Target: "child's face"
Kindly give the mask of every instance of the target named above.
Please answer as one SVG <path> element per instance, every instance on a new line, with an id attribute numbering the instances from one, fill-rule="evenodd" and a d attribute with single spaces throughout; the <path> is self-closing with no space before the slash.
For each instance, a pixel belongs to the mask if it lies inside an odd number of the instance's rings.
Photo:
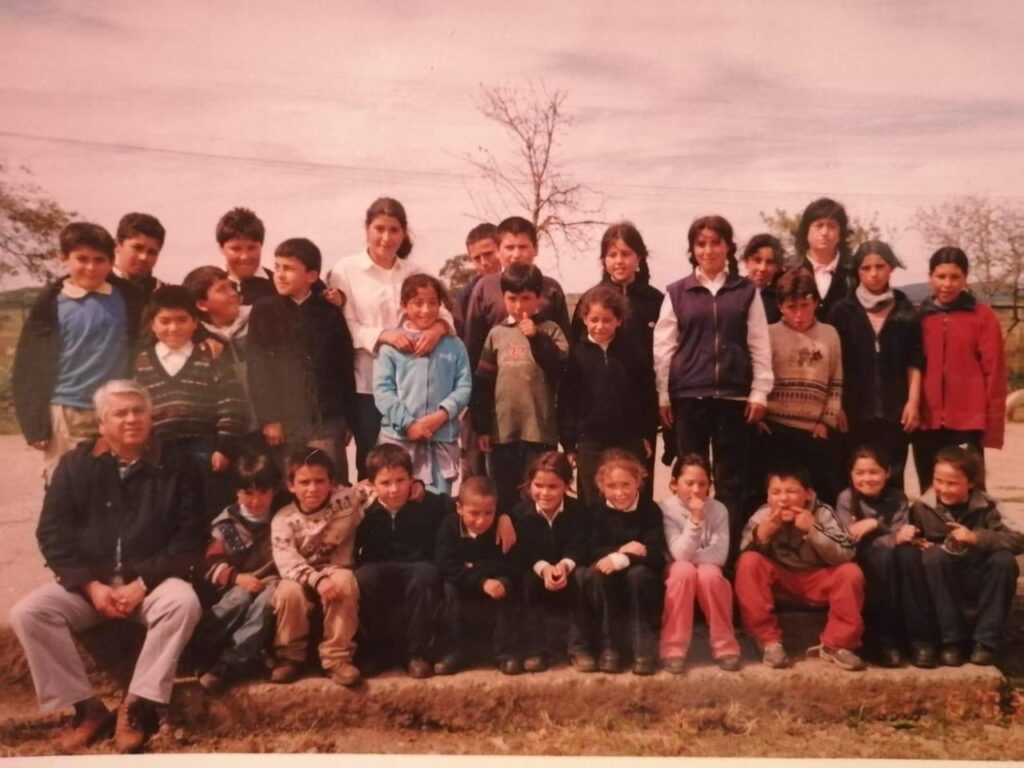
<path id="1" fill-rule="evenodd" d="M 769 285 L 781 266 L 776 262 L 775 253 L 771 247 L 762 247 L 749 256 L 744 262 L 747 275 L 760 290 Z"/>
<path id="2" fill-rule="evenodd" d="M 497 242 L 493 238 L 486 237 L 473 243 L 466 248 L 469 258 L 478 276 L 482 276 L 498 272 L 502 265 L 499 259 Z"/>
<path id="3" fill-rule="evenodd" d="M 781 302 L 779 306 L 783 322 L 788 327 L 796 331 L 803 332 L 809 330 L 816 322 L 815 313 L 819 303 L 810 297 L 788 298 Z"/>
<path id="4" fill-rule="evenodd" d="M 408 501 L 411 493 L 412 477 L 404 467 L 392 467 L 380 469 L 371 481 L 373 489 L 381 503 L 387 508 L 393 511 L 401 509 Z"/>
<path id="5" fill-rule="evenodd" d="M 773 476 L 769 480 L 767 491 L 767 501 L 772 511 L 781 512 L 787 509 L 802 509 L 807 508 L 813 495 L 812 490 L 805 487 L 798 478 Z"/>
<path id="6" fill-rule="evenodd" d="M 523 291 L 519 293 L 514 293 L 510 291 L 506 291 L 503 295 L 506 309 L 509 315 L 517 321 L 532 317 L 538 312 L 540 299 L 538 295 L 532 291 Z"/>
<path id="7" fill-rule="evenodd" d="M 246 279 L 255 275 L 260 265 L 262 242 L 245 238 L 232 238 L 224 243 L 220 248 L 225 258 L 228 273 L 238 280 Z"/>
<path id="8" fill-rule="evenodd" d="M 109 257 L 102 252 L 87 246 L 81 246 L 74 249 L 68 254 L 62 258 L 68 273 L 68 279 L 70 283 L 87 291 L 93 291 L 99 288 L 107 279 L 112 269 L 113 265 Z"/>
<path id="9" fill-rule="evenodd" d="M 725 239 L 712 229 L 703 229 L 698 233 L 693 246 L 693 254 L 698 266 L 704 275 L 710 278 L 714 278 L 725 270 L 729 246 Z"/>
<path id="10" fill-rule="evenodd" d="M 851 468 L 851 484 L 854 489 L 865 496 L 876 497 L 882 493 L 889 478 L 889 472 L 880 465 L 874 459 L 867 457 L 859 457 Z"/>
<path id="11" fill-rule="evenodd" d="M 620 511 L 625 511 L 634 505 L 639 493 L 640 484 L 637 477 L 633 473 L 622 467 L 614 467 L 602 475 L 598 483 L 600 492 L 611 507 Z"/>
<path id="12" fill-rule="evenodd" d="M 858 275 L 859 281 L 869 292 L 877 294 L 885 292 L 888 288 L 893 268 L 880 256 L 876 254 L 869 254 L 863 260 L 858 269 Z"/>
<path id="13" fill-rule="evenodd" d="M 298 468 L 287 484 L 288 489 L 294 496 L 300 508 L 305 511 L 313 511 L 321 507 L 328 499 L 334 485 L 326 468 L 314 465 L 305 465 Z"/>
<path id="14" fill-rule="evenodd" d="M 319 271 L 308 270 L 299 259 L 288 256 L 275 256 L 274 263 L 274 285 L 279 295 L 295 299 L 302 299 L 309 295 L 312 286 L 317 280 L 319 276 Z"/>
<path id="15" fill-rule="evenodd" d="M 591 303 L 583 320 L 589 336 L 596 342 L 604 344 L 610 342 L 623 322 L 611 310 L 597 303 Z"/>
<path id="16" fill-rule="evenodd" d="M 835 220 L 828 218 L 822 218 L 812 222 L 808 230 L 807 237 L 809 249 L 812 254 L 828 257 L 830 261 L 834 257 L 840 234 L 839 225 Z"/>
<path id="17" fill-rule="evenodd" d="M 943 304 L 951 303 L 965 290 L 967 283 L 967 276 L 956 264 L 940 264 L 929 274 L 929 280 L 935 299 Z"/>
<path id="18" fill-rule="evenodd" d="M 368 224 L 366 232 L 368 253 L 375 262 L 389 264 L 394 262 L 397 257 L 397 252 L 407 234 L 399 219 L 386 215 L 378 215 Z"/>
<path id="19" fill-rule="evenodd" d="M 616 239 L 603 256 L 603 262 L 605 270 L 615 283 L 622 285 L 627 285 L 633 281 L 639 268 L 640 259 L 637 253 L 633 250 L 621 239 Z"/>
<path id="20" fill-rule="evenodd" d="M 934 468 L 933 485 L 938 500 L 946 506 L 966 502 L 973 488 L 965 473 L 958 468 L 946 463 L 937 463 Z"/>
<path id="21" fill-rule="evenodd" d="M 219 278 L 214 281 L 207 290 L 206 298 L 196 302 L 200 311 L 207 313 L 210 321 L 216 325 L 228 325 L 236 320 L 239 314 L 241 298 L 233 283 L 225 278 Z"/>
<path id="22" fill-rule="evenodd" d="M 563 502 L 567 487 L 563 479 L 553 472 L 543 470 L 535 473 L 530 482 L 529 489 L 530 497 L 538 508 L 548 514 L 555 512 Z"/>
<path id="23" fill-rule="evenodd" d="M 480 535 L 486 532 L 494 523 L 496 511 L 496 498 L 488 496 L 469 494 L 464 498 L 460 498 L 457 504 L 457 510 L 463 524 L 468 531 L 475 535 Z"/>
<path id="24" fill-rule="evenodd" d="M 236 496 L 238 503 L 246 508 L 250 514 L 256 517 L 264 517 L 269 513 L 274 494 L 274 489 L 253 488 L 237 489 Z"/>
<path id="25" fill-rule="evenodd" d="M 694 465 L 687 465 L 682 468 L 681 475 L 670 483 L 670 488 L 684 503 L 695 497 L 702 499 L 706 499 L 709 493 L 710 481 L 707 474 L 702 467 Z"/>
<path id="26" fill-rule="evenodd" d="M 419 330 L 425 330 L 431 327 L 439 318 L 440 306 L 440 300 L 434 288 L 427 286 L 420 286 L 415 296 L 411 297 L 402 307 L 404 313 L 413 327 Z"/>
<path id="27" fill-rule="evenodd" d="M 136 234 L 115 243 L 115 263 L 120 272 L 130 278 L 141 278 L 150 276 L 157 262 L 161 248 L 161 243 L 155 238 L 140 234 Z"/>
<path id="28" fill-rule="evenodd" d="M 183 309 L 164 308 L 157 311 L 152 320 L 152 330 L 156 339 L 172 349 L 180 349 L 191 341 L 198 324 L 196 319 L 187 311 Z"/>
<path id="29" fill-rule="evenodd" d="M 502 236 L 499 245 L 499 257 L 502 268 L 515 264 L 533 264 L 537 254 L 537 249 L 528 235 L 507 233 Z"/>

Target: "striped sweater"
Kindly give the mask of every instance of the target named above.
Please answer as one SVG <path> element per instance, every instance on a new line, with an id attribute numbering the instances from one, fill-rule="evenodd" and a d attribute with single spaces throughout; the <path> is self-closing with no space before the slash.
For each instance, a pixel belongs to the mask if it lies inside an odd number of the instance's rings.
<path id="1" fill-rule="evenodd" d="M 197 344 L 183 368 L 174 376 L 170 376 L 159 361 L 153 345 L 149 345 L 137 356 L 134 367 L 135 379 L 147 389 L 152 399 L 154 432 L 161 440 L 170 441 L 198 438 L 214 438 L 216 450 L 231 453 L 235 438 L 244 434 L 247 424 L 247 411 L 241 387 L 229 365 L 221 360 L 214 360 L 204 347 Z"/>
<path id="2" fill-rule="evenodd" d="M 790 427 L 811 431 L 820 422 L 834 430 L 842 398 L 843 373 L 840 341 L 836 330 L 828 324 L 817 322 L 805 332 L 794 331 L 782 322 L 769 325 L 774 385 L 767 402 L 767 419 Z"/>

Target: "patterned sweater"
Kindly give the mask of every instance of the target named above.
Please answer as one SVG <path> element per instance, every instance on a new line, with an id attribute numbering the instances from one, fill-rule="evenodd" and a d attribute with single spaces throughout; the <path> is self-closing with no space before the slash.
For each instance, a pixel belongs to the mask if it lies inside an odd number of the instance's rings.
<path id="1" fill-rule="evenodd" d="M 233 587 L 238 573 L 254 573 L 258 578 L 267 579 L 277 576 L 271 552 L 269 514 L 266 520 L 260 521 L 249 519 L 243 515 L 238 504 L 232 504 L 223 510 L 211 523 L 211 538 L 206 551 L 207 581 L 220 588 Z"/>
<path id="2" fill-rule="evenodd" d="M 154 431 L 157 437 L 166 441 L 205 437 L 216 438 L 216 450 L 230 453 L 235 438 L 244 434 L 247 426 L 247 411 L 241 387 L 229 365 L 219 360 L 214 360 L 205 348 L 197 344 L 182 369 L 171 377 L 159 362 L 153 345 L 148 346 L 135 358 L 135 379 L 147 389 L 152 399 Z"/>
<path id="3" fill-rule="evenodd" d="M 767 419 L 787 426 L 812 431 L 818 422 L 834 429 L 841 404 L 843 378 L 841 348 L 838 334 L 832 326 L 818 322 L 805 332 L 794 331 L 782 322 L 769 325 L 774 385 L 767 402 Z"/>

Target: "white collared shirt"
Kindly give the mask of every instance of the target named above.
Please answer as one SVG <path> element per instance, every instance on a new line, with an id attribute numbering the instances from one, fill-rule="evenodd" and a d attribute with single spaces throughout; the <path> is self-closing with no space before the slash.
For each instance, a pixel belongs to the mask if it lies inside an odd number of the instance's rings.
<path id="1" fill-rule="evenodd" d="M 808 257 L 813 269 L 814 278 L 819 295 L 819 299 L 823 301 L 830 288 L 835 272 L 838 267 L 839 257 L 838 252 L 835 257 L 827 264 L 821 264 L 812 258 Z"/>
<path id="2" fill-rule="evenodd" d="M 79 299 L 83 298 L 91 293 L 107 296 L 111 295 L 113 291 L 113 287 L 111 283 L 106 281 L 92 291 L 87 290 L 73 283 L 69 280 L 65 280 L 62 287 L 61 292 L 65 295 L 72 299 Z"/>
<path id="3" fill-rule="evenodd" d="M 169 376 L 175 376 L 182 370 L 192 353 L 194 345 L 191 341 L 182 347 L 177 349 L 172 349 L 162 342 L 155 343 L 155 352 L 160 363 Z"/>

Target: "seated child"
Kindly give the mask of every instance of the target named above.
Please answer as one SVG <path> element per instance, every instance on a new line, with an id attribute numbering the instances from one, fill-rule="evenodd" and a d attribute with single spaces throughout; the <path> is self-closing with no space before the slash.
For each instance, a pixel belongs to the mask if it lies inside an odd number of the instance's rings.
<path id="1" fill-rule="evenodd" d="M 863 629 L 864 575 L 854 561 L 855 545 L 844 523 L 829 506 L 820 502 L 811 487 L 807 471 L 802 468 L 773 468 L 768 474 L 767 503 L 755 512 L 744 528 L 735 579 L 735 592 L 744 627 L 763 650 L 763 663 L 774 668 L 786 667 L 789 662 L 782 644 L 782 633 L 774 609 L 776 598 L 781 595 L 812 606 L 827 606 L 830 613 L 816 649 L 821 657 L 851 671 L 864 669 L 864 664 L 854 652 L 860 645 Z"/>
<path id="2" fill-rule="evenodd" d="M 622 635 L 628 636 L 633 662 L 633 674 L 650 675 L 657 671 L 658 640 L 662 605 L 662 573 L 665 543 L 661 511 L 653 501 L 646 501 L 639 495 L 647 470 L 636 456 L 613 448 L 605 452 L 597 472 L 597 485 L 606 503 L 591 507 L 592 564 L 587 568 L 578 568 L 575 574 L 583 595 L 582 647 L 589 649 L 572 657 L 573 666 L 580 672 L 619 673 L 622 668 Z M 597 645 L 602 649 L 596 662 L 591 651 Z"/>
<path id="3" fill-rule="evenodd" d="M 544 607 L 554 605 L 570 617 L 568 644 L 570 657 L 582 654 L 587 650 L 582 642 L 580 627 L 581 595 L 572 571 L 589 564 L 589 526 L 587 512 L 576 500 L 565 494 L 572 480 L 572 468 L 565 454 L 550 451 L 535 458 L 526 472 L 524 487 L 527 498 L 514 508 L 513 517 L 518 536 L 518 558 L 523 562 L 522 579 L 524 645 L 526 656 L 524 667 L 525 672 L 540 672 L 548 668 L 550 660 L 547 651 L 548 632 Z"/>
<path id="4" fill-rule="evenodd" d="M 320 663 L 331 680 L 345 687 L 357 685 L 361 679 L 359 670 L 352 664 L 358 625 L 359 591 L 354 572 L 356 530 L 364 515 L 365 493 L 362 489 L 334 485 L 334 464 L 324 450 L 305 449 L 292 454 L 287 460 L 287 486 L 295 501 L 278 511 L 271 523 L 273 559 L 281 578 L 272 600 L 276 618 L 274 649 L 276 662 L 271 674 L 271 682 L 293 683 L 307 657 L 311 611 L 316 610 L 323 613 L 323 638 L 318 649 Z"/>
<path id="5" fill-rule="evenodd" d="M 163 246 L 165 237 L 165 229 L 159 220 L 150 214 L 133 212 L 126 214 L 120 219 L 116 232 L 114 272 L 117 276 L 133 284 L 139 291 L 144 301 L 148 301 L 155 290 L 164 284 L 154 276 L 153 272 Z"/>
<path id="6" fill-rule="evenodd" d="M 441 577 L 434 560 L 434 546 L 439 526 L 449 509 L 448 498 L 430 493 L 414 493 L 413 464 L 409 454 L 399 445 L 383 444 L 371 450 L 367 457 L 368 480 L 377 498 L 368 508 L 356 534 L 356 554 L 358 565 L 355 574 L 359 587 L 363 651 L 360 665 L 364 674 L 383 666 L 380 648 L 386 636 L 385 611 L 393 605 L 405 605 L 405 642 L 408 674 L 415 678 L 428 678 L 434 670 L 427 660 L 432 639 L 434 621 L 441 596 Z"/>
<path id="7" fill-rule="evenodd" d="M 710 485 L 710 467 L 702 455 L 694 453 L 679 458 L 673 467 L 670 488 L 674 494 L 661 502 L 664 532 L 671 560 L 667 576 L 659 653 L 666 671 L 676 675 L 683 672 L 692 634 L 694 603 L 698 604 L 708 624 L 712 654 L 719 667 L 727 671 L 737 671 L 740 666 L 740 650 L 732 625 L 732 587 L 721 571 L 729 553 L 729 517 L 727 509 L 718 501 L 708 496 Z"/>
<path id="8" fill-rule="evenodd" d="M 914 665 L 927 668 L 936 666 L 935 648 L 927 649 L 930 639 L 927 627 L 934 625 L 934 619 L 926 602 L 901 593 L 903 583 L 912 583 L 925 593 L 920 550 L 910 544 L 917 529 L 909 524 L 909 503 L 902 489 L 889 484 L 890 468 L 887 458 L 873 448 L 861 447 L 853 451 L 850 475 L 851 487 L 841 492 L 837 502 L 836 513 L 846 526 L 857 547 L 856 559 L 865 576 L 865 645 L 880 665 L 887 667 L 901 666 L 904 640 L 909 640 Z"/>
<path id="9" fill-rule="evenodd" d="M 481 450 L 489 455 L 489 472 L 496 484 L 500 511 L 509 512 L 519 498 L 519 488 L 527 467 L 536 455 L 556 448 L 558 442 L 556 404 L 557 387 L 568 352 L 568 343 L 562 329 L 553 321 L 536 319 L 543 282 L 541 272 L 531 264 L 513 264 L 500 275 L 507 316 L 505 321 L 493 327 L 487 335 L 476 371 L 471 414 Z"/>
<path id="10" fill-rule="evenodd" d="M 459 472 L 459 416 L 469 403 L 472 386 L 472 375 L 464 344 L 458 337 L 444 335 L 428 355 L 415 355 L 412 345 L 422 333 L 438 322 L 442 305 L 447 304 L 447 294 L 437 278 L 418 272 L 406 278 L 401 287 L 400 300 L 404 320 L 400 329 L 410 341 L 410 347 L 404 351 L 392 345 L 381 345 L 374 361 L 373 391 L 375 404 L 382 417 L 379 442 L 396 443 L 412 455 L 414 476 L 423 481 L 427 490 L 450 495 L 453 483 Z"/>
<path id="11" fill-rule="evenodd" d="M 955 667 L 963 663 L 965 643 L 973 642 L 969 662 L 980 665 L 992 665 L 1001 645 L 1019 573 L 1015 556 L 1024 552 L 1024 535 L 1004 524 L 997 502 L 978 487 L 982 471 L 981 458 L 972 450 L 953 445 L 936 454 L 932 486 L 910 510 L 911 523 L 919 530 L 919 538 L 913 542 L 921 547 L 927 585 L 938 626 L 936 640 L 942 644 L 940 656 L 943 664 Z M 965 598 L 977 601 L 978 615 L 970 635 L 963 611 Z"/>
<path id="12" fill-rule="evenodd" d="M 273 614 L 272 603 L 277 577 L 271 550 L 270 524 L 273 498 L 280 486 L 281 476 L 272 458 L 264 454 L 243 454 L 236 462 L 231 473 L 237 501 L 222 511 L 211 523 L 211 539 L 206 552 L 206 580 L 216 588 L 219 599 L 208 611 L 196 633 L 206 645 L 221 648 L 215 664 L 199 677 L 200 686 L 211 692 L 218 692 L 253 666 L 273 635 Z"/>
<path id="13" fill-rule="evenodd" d="M 225 261 L 228 278 L 236 288 L 244 305 L 254 305 L 259 299 L 275 296 L 274 284 L 260 267 L 260 263 L 265 233 L 264 224 L 251 209 L 238 206 L 223 215 L 217 224 L 215 233 L 217 242 Z"/>
<path id="14" fill-rule="evenodd" d="M 477 476 L 462 481 L 456 505 L 458 515 L 445 517 L 440 526 L 435 546 L 435 560 L 444 580 L 442 659 L 434 667 L 435 674 L 446 675 L 455 673 L 464 662 L 466 655 L 466 616 L 471 612 L 484 611 L 494 618 L 493 649 L 496 662 L 503 674 L 514 675 L 522 673 L 523 667 L 518 647 L 517 630 L 516 567 L 511 557 L 504 554 L 497 536 L 496 510 L 497 496 L 494 486 L 487 477 Z"/>

